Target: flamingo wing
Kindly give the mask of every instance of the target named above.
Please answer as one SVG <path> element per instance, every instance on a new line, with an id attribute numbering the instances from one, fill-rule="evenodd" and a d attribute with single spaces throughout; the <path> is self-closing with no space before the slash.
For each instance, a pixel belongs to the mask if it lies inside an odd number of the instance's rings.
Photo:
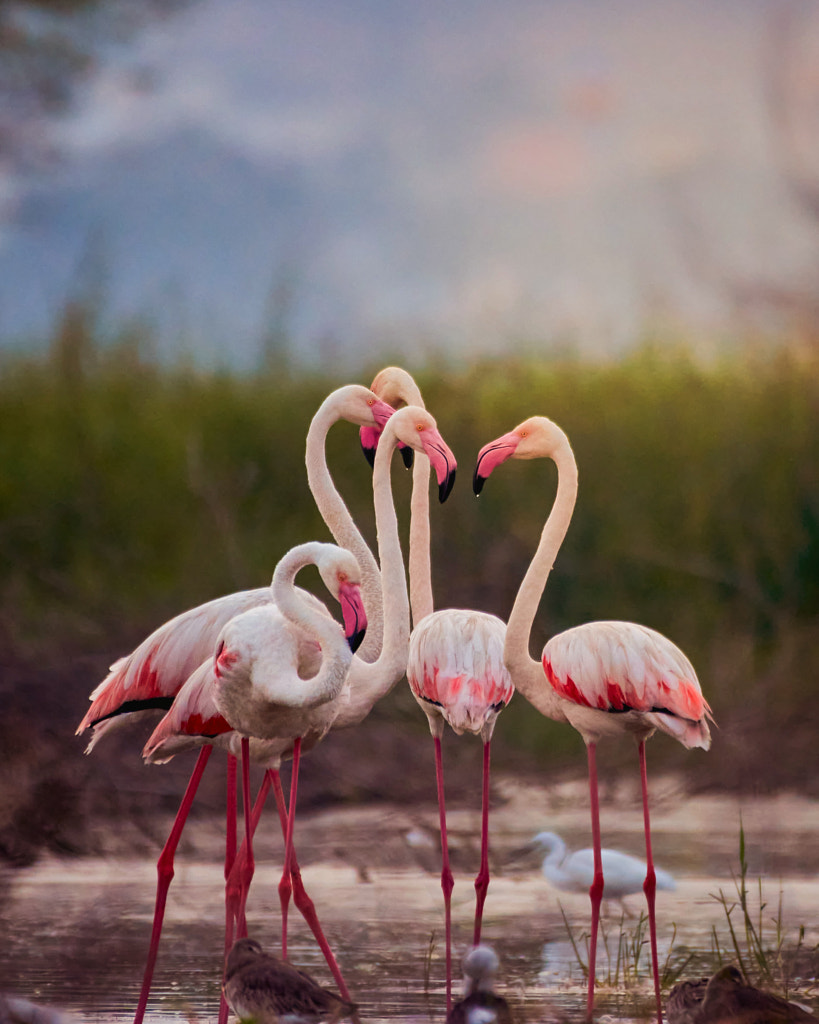
<path id="1" fill-rule="evenodd" d="M 554 637 L 545 646 L 542 660 L 547 677 L 558 694 L 574 703 L 606 711 L 634 710 L 644 712 L 666 712 L 694 721 L 710 716 L 710 709 L 702 694 L 694 669 L 682 651 L 656 631 L 633 623 L 609 622 L 593 622 L 576 627 Z"/>
<path id="2" fill-rule="evenodd" d="M 158 724 L 143 749 L 144 760 L 154 763 L 164 763 L 177 753 L 232 731 L 231 727 L 218 710 L 215 699 L 214 658 L 210 657 L 195 670 L 180 689 L 169 710 Z"/>

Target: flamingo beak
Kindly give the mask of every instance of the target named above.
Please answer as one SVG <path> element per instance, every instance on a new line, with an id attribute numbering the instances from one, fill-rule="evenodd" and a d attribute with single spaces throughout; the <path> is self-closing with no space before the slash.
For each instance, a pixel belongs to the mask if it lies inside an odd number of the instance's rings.
<path id="1" fill-rule="evenodd" d="M 439 488 L 439 502 L 444 503 L 451 492 L 455 482 L 457 463 L 453 453 L 437 430 L 428 429 L 424 431 L 421 439 L 423 448 L 436 474 Z"/>
<path id="2" fill-rule="evenodd" d="M 355 584 L 343 583 L 339 591 L 339 598 L 342 608 L 345 636 L 351 651 L 355 653 L 363 641 L 367 625 L 367 619 L 359 586 Z"/>
<path id="3" fill-rule="evenodd" d="M 479 452 L 473 476 L 473 491 L 476 496 L 480 494 L 486 480 L 495 468 L 513 455 L 520 441 L 519 435 L 511 432 L 484 446 Z"/>
<path id="4" fill-rule="evenodd" d="M 373 426 L 362 426 L 360 429 L 360 440 L 363 453 L 371 468 L 374 468 L 375 455 L 379 438 L 381 433 L 381 428 Z"/>

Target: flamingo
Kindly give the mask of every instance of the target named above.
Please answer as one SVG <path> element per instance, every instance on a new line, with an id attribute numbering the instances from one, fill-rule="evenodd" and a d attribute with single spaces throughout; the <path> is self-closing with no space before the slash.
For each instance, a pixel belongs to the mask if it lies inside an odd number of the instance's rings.
<path id="1" fill-rule="evenodd" d="M 642 792 L 647 869 L 643 888 L 647 899 L 657 1017 L 661 1024 L 662 1013 L 656 943 L 655 904 L 656 876 L 652 858 L 645 750 L 645 741 L 659 728 L 689 748 L 709 749 L 711 713 L 691 663 L 679 648 L 656 630 L 629 622 L 609 621 L 585 623 L 552 637 L 545 645 L 540 664 L 528 654 L 531 627 L 554 560 L 567 531 L 577 496 L 577 467 L 568 438 L 558 426 L 543 416 L 534 416 L 480 449 L 473 480 L 474 493 L 479 494 L 487 477 L 507 459 L 552 458 L 558 470 L 557 493 L 534 556 L 518 590 L 507 629 L 503 658 L 517 689 L 545 716 L 569 723 L 579 731 L 587 747 L 595 876 L 590 891 L 592 909 L 587 1014 L 592 1017 L 597 934 L 604 880 L 601 855 L 596 757 L 597 742 L 603 737 L 629 733 L 637 740 Z"/>
<path id="2" fill-rule="evenodd" d="M 462 964 L 464 983 L 464 998 L 455 1004 L 447 1014 L 446 1024 L 511 1024 L 512 1020 L 509 1005 L 504 998 L 495 994 L 493 990 L 494 980 L 499 964 L 498 958 L 493 949 L 485 945 L 479 945 L 471 948 L 464 957 Z"/>
<path id="3" fill-rule="evenodd" d="M 375 702 L 388 692 L 405 673 L 409 638 L 409 599 L 389 476 L 390 457 L 398 442 L 427 455 L 434 466 L 439 483 L 439 499 L 444 502 L 452 487 L 456 466 L 454 457 L 438 432 L 433 418 L 422 409 L 408 407 L 385 431 L 376 456 L 373 486 L 379 551 L 382 569 L 381 580 L 385 625 L 382 650 L 375 662 L 369 663 L 355 655 L 348 676 L 348 690 L 321 708 L 333 712 L 332 728 L 348 728 L 362 721 Z M 225 733 L 230 725 L 220 714 L 214 674 L 205 663 L 184 685 L 173 705 L 146 745 L 144 755 L 151 761 L 166 760 L 178 752 L 211 740 L 214 733 Z M 278 773 L 280 759 L 294 751 L 296 737 L 284 736 L 274 740 L 250 740 L 249 753 L 272 768 L 282 821 L 292 828 L 294 792 L 291 788 L 291 815 L 284 815 Z M 218 652 L 226 670 L 230 668 L 233 650 L 227 641 Z M 302 744 L 308 750 L 324 733 L 308 734 Z M 234 750 L 238 732 L 221 738 Z M 289 896 L 286 879 L 283 875 L 282 900 Z M 333 973 L 343 995 L 346 991 L 335 968 Z M 320 942 L 319 934 L 303 908 L 299 906 Z M 294 883 L 301 885 L 294 863 Z M 255 730 L 255 723 L 243 721 L 243 725 Z M 334 964 L 324 951 L 332 970 Z M 309 902 L 302 888 L 302 900 Z"/>
<path id="4" fill-rule="evenodd" d="M 352 648 L 359 644 L 367 621 L 361 602 L 358 564 L 351 553 L 334 545 L 315 542 L 295 547 L 280 560 L 274 573 L 271 590 L 275 603 L 253 607 L 230 620 L 220 633 L 237 637 L 236 644 L 252 644 L 261 661 L 260 676 L 273 660 L 278 670 L 279 689 L 273 694 L 296 717 L 299 705 L 312 708 L 314 724 L 320 718 L 325 732 L 334 716 L 325 707 L 343 691 L 352 657 Z M 200 733 L 208 738 L 208 745 L 203 747 L 193 773 L 158 864 L 158 878 L 153 927 L 136 1019 L 141 1020 L 146 1007 L 158 949 L 168 889 L 173 876 L 173 856 L 215 737 L 231 728 L 216 721 L 211 711 L 197 705 L 188 715 L 196 715 Z M 294 588 L 296 571 L 308 564 L 316 564 L 327 588 L 342 605 L 345 623 L 344 633 L 318 602 Z M 250 840 L 249 782 L 247 757 L 243 755 L 243 786 L 246 853 L 241 863 L 243 872 L 242 889 L 245 894 L 252 874 L 252 851 Z M 306 638 L 321 647 L 321 666 L 312 678 L 299 677 L 299 650 Z M 194 681 L 218 670 L 217 658 L 211 657 L 190 676 Z M 230 664 L 232 656 L 222 650 L 224 667 Z M 227 931 L 230 935 L 231 910 L 227 910 Z M 289 676 L 284 667 L 290 665 Z"/>
<path id="5" fill-rule="evenodd" d="M 223 991 L 228 1004 L 240 1020 L 251 1020 L 261 1024 L 275 1024 L 283 1020 L 337 1021 L 355 1013 L 356 1006 L 320 985 L 309 975 L 274 955 L 264 952 L 260 944 L 252 939 L 245 937 L 236 941 L 227 955 Z"/>
<path id="6" fill-rule="evenodd" d="M 448 851 L 441 743 L 445 722 L 459 735 L 467 731 L 480 736 L 484 745 L 482 811 L 481 864 L 475 881 L 476 903 L 473 945 L 480 944 L 482 914 L 489 882 L 488 849 L 489 775 L 491 735 L 500 710 L 509 702 L 514 690 L 502 659 L 505 624 L 498 617 L 483 612 L 458 609 L 433 610 L 430 554 L 429 463 L 422 455 L 414 460 L 409 553 L 410 599 L 413 623 L 407 672 L 410 689 L 427 716 L 434 743 L 442 854 L 441 884 L 444 897 L 447 1010 L 451 1009 L 451 894 L 454 883 Z M 373 391 L 393 407 L 405 403 L 422 405 L 421 393 L 412 377 L 400 367 L 389 367 L 378 373 L 371 386 Z"/>
<path id="7" fill-rule="evenodd" d="M 546 854 L 541 866 L 542 873 L 556 889 L 567 892 L 587 893 L 594 879 L 594 851 L 590 848 L 570 852 L 562 838 L 552 831 L 542 831 L 534 837 L 530 846 Z M 647 864 L 638 858 L 617 850 L 602 848 L 601 855 L 604 883 L 602 898 L 620 900 L 625 911 L 624 897 L 641 891 L 647 871 Z M 655 867 L 656 887 L 662 890 L 674 890 L 677 884 L 669 873 Z"/>

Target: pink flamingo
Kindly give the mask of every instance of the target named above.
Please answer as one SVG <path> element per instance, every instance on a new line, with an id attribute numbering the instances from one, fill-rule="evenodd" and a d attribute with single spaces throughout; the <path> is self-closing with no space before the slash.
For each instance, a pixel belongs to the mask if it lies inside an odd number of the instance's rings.
<path id="1" fill-rule="evenodd" d="M 423 454 L 414 460 L 409 551 L 410 598 L 414 628 L 411 635 L 407 675 L 412 692 L 427 716 L 434 743 L 442 857 L 441 885 L 444 897 L 447 1012 L 451 1009 L 452 993 L 451 938 L 451 895 L 454 884 L 448 849 L 441 742 L 445 722 L 459 735 L 468 732 L 480 736 L 483 743 L 481 862 L 475 882 L 476 900 L 473 945 L 480 944 L 483 909 L 489 884 L 488 839 L 490 744 L 497 716 L 513 695 L 514 687 L 503 662 L 505 624 L 498 617 L 479 611 L 455 609 L 433 610 L 430 553 L 429 464 Z M 423 405 L 419 388 L 411 376 L 396 366 L 381 371 L 372 382 L 372 390 L 392 406 L 398 407 L 403 403 Z"/>
<path id="2" fill-rule="evenodd" d="M 648 907 L 654 984 L 658 1022 L 663 1022 L 656 943 L 655 904 L 656 876 L 652 857 L 645 752 L 645 742 L 658 728 L 688 747 L 710 748 L 709 709 L 690 661 L 671 641 L 651 628 L 628 622 L 606 621 L 583 624 L 552 637 L 543 649 L 542 664 L 529 656 L 531 627 L 550 572 L 569 525 L 577 495 L 577 467 L 567 436 L 558 426 L 544 417 L 533 417 L 479 450 L 473 483 L 476 495 L 496 466 L 509 459 L 552 458 L 558 469 L 557 493 L 534 556 L 520 586 L 507 627 L 504 658 L 516 687 L 544 715 L 558 721 L 567 721 L 579 731 L 587 747 L 594 856 L 594 878 L 590 891 L 592 910 L 587 1007 L 589 1019 L 593 1009 L 597 933 L 604 882 L 602 870 L 596 756 L 596 743 L 603 737 L 629 733 L 637 740 L 642 792 L 647 868 L 644 886 Z"/>
<path id="3" fill-rule="evenodd" d="M 453 455 L 437 432 L 433 418 L 420 409 L 407 409 L 387 430 L 376 457 L 373 484 L 379 547 L 383 572 L 381 579 L 385 624 L 382 649 L 376 661 L 368 664 L 356 654 L 348 676 L 349 691 L 321 708 L 333 711 L 332 728 L 348 728 L 360 722 L 379 698 L 387 693 L 405 673 L 409 638 L 409 603 L 397 523 L 389 479 L 389 460 L 396 443 L 403 438 L 406 446 L 428 453 L 438 476 L 442 501 L 451 489 L 456 464 Z M 215 675 L 207 663 L 190 678 L 146 746 L 145 754 L 151 761 L 167 760 L 181 750 L 208 742 L 215 733 L 225 733 L 229 723 L 220 716 Z M 296 736 L 269 740 L 250 739 L 249 755 L 268 765 L 265 781 L 274 785 L 283 825 L 294 820 L 284 812 L 278 770 L 280 759 L 295 750 Z M 311 911 L 313 906 L 303 889 L 295 860 L 291 864 L 297 906 L 300 898 Z M 229 626 L 219 656 L 229 669 L 234 652 L 228 640 Z M 308 750 L 326 731 L 306 733 L 300 746 Z M 317 929 L 318 922 L 299 906 L 324 950 L 326 944 Z M 325 955 L 343 994 L 348 998 L 343 981 L 325 949 Z M 232 732 L 220 740 L 234 750 L 238 734 Z M 289 896 L 284 875 L 280 894 Z M 238 670 L 241 657 L 232 662 Z M 253 721 L 244 725 L 257 729 Z M 256 804 L 264 799 L 265 788 Z M 295 791 L 291 789 L 291 808 Z"/>
<path id="4" fill-rule="evenodd" d="M 252 656 L 260 677 L 270 685 L 267 712 L 276 701 L 293 723 L 303 724 L 309 714 L 311 729 L 326 731 L 335 715 L 328 707 L 344 690 L 354 647 L 360 642 L 366 622 L 360 595 L 359 569 L 351 553 L 334 545 L 315 542 L 292 549 L 278 563 L 271 588 L 275 602 L 253 608 L 228 621 L 220 636 L 223 669 L 233 665 L 243 653 Z M 173 857 L 201 776 L 201 770 L 192 776 L 158 866 L 158 882 L 152 935 L 137 1015 L 144 1015 L 157 954 L 168 889 L 173 876 Z M 196 765 L 204 767 L 216 738 L 230 730 L 229 724 L 218 721 L 211 708 L 186 696 L 200 679 L 219 676 L 219 662 L 214 655 L 190 676 L 159 728 L 160 737 L 149 741 L 148 747 L 156 747 L 162 735 L 162 727 L 178 706 L 186 709 L 189 726 L 195 720 L 200 734 L 207 738 Z M 345 631 L 327 615 L 323 605 L 294 588 L 296 571 L 308 564 L 316 564 L 328 590 L 340 601 L 344 613 Z M 242 897 L 237 916 L 243 928 L 244 902 L 253 870 L 249 790 L 248 756 L 243 756 L 242 786 L 244 803 L 245 843 L 243 856 L 237 860 Z M 320 667 L 309 679 L 299 675 L 299 653 L 307 638 L 320 648 Z M 232 941 L 232 919 L 236 910 L 228 897 L 226 909 L 228 938 Z M 230 652 L 223 650 L 225 636 L 236 638 Z M 320 927 L 307 917 L 317 937 Z M 331 953 L 327 960 L 337 970 Z M 327 957 L 329 948 L 319 940 Z M 242 754 L 249 741 L 242 739 Z M 226 877 L 230 882 L 230 870 L 226 867 Z"/>

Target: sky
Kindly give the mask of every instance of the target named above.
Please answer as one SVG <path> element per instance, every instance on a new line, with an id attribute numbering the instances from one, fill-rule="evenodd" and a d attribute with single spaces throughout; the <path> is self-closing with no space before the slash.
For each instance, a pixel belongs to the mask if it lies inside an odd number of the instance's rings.
<path id="1" fill-rule="evenodd" d="M 775 325 L 778 307 L 766 297 L 814 291 L 819 261 L 819 226 L 793 189 L 794 174 L 819 181 L 819 162 L 812 146 L 819 109 L 819 18 L 807 0 L 449 0 L 193 0 L 174 15 L 149 22 L 127 40 L 108 47 L 70 112 L 45 128 L 61 160 L 36 170 L 0 170 L 0 346 L 41 345 L 69 295 L 96 286 L 108 322 L 119 326 L 135 319 L 152 327 L 159 356 L 253 366 L 272 323 L 284 327 L 299 358 L 309 363 L 407 350 L 415 359 L 504 351 L 515 343 L 546 350 L 570 346 L 595 356 L 622 352 L 659 324 L 670 335 L 714 340 L 746 327 Z M 772 112 L 772 97 L 787 97 L 786 132 Z"/>

